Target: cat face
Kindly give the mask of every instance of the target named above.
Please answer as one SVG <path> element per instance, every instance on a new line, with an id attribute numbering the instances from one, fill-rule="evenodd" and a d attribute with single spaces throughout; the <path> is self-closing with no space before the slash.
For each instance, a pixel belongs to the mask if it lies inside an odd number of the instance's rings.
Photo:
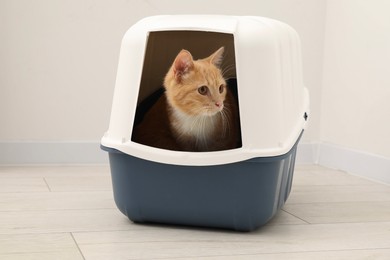
<path id="1" fill-rule="evenodd" d="M 174 109 L 177 109 L 181 112 L 191 116 L 213 116 L 224 109 L 224 103 L 226 95 L 226 82 L 219 67 L 221 63 L 224 47 L 222 47 L 205 59 L 193 60 L 191 53 L 183 49 L 176 57 L 164 80 L 164 84 L 166 91 L 167 100 Z"/>

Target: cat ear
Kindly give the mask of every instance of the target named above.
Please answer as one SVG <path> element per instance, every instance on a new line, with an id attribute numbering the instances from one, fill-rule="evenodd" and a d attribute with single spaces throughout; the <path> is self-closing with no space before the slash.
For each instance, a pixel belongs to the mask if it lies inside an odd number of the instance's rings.
<path id="1" fill-rule="evenodd" d="M 179 54 L 176 57 L 173 65 L 173 69 L 176 80 L 180 81 L 183 75 L 187 74 L 193 67 L 194 65 L 192 56 L 190 52 L 186 50 L 181 50 Z"/>
<path id="2" fill-rule="evenodd" d="M 208 58 L 212 64 L 213 64 L 218 67 L 221 65 L 223 57 L 224 49 L 224 47 L 219 48 L 218 50 L 208 57 Z"/>

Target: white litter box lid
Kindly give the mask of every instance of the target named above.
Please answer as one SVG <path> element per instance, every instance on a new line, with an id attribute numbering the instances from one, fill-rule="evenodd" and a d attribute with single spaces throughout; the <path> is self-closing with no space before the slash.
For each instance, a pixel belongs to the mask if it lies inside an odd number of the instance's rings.
<path id="1" fill-rule="evenodd" d="M 300 43 L 298 35 L 290 26 L 275 20 L 260 17 L 244 16 L 185 15 L 175 16 L 156 16 L 143 19 L 130 28 L 125 35 L 122 42 L 110 121 L 109 128 L 101 140 L 101 144 L 106 147 L 115 149 L 127 154 L 155 162 L 180 165 L 216 165 L 237 162 L 253 158 L 278 156 L 288 153 L 298 139 L 306 124 L 305 114 L 309 115 L 309 95 L 307 89 L 303 86 Z M 187 152 L 166 150 L 147 146 L 131 141 L 131 137 L 135 115 L 145 53 L 149 33 L 160 31 L 193 31 L 212 32 L 232 34 L 234 38 L 235 59 L 242 141 L 242 147 L 230 150 L 210 152 Z"/>

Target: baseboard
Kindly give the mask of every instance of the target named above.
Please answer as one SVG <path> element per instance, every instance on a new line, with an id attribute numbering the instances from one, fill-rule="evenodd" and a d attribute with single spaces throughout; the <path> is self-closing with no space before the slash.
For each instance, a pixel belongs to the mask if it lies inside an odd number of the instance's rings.
<path id="1" fill-rule="evenodd" d="M 108 164 L 108 155 L 100 149 L 100 143 L 97 141 L 89 142 L 0 142 L 0 165 L 41 164 Z M 322 166 L 345 171 L 360 176 L 374 180 L 390 184 L 390 158 L 385 158 L 380 156 L 362 152 L 331 144 L 315 142 L 309 143 L 299 143 L 296 160 L 296 164 L 318 164 Z"/>
<path id="2" fill-rule="evenodd" d="M 385 183 L 390 184 L 390 158 L 386 158 L 381 156 L 359 151 L 327 143 L 322 143 L 319 145 L 318 160 L 318 164 L 330 168 L 342 170 L 355 175 Z"/>
<path id="3" fill-rule="evenodd" d="M 88 142 L 82 141 L 84 142 L 0 142 L 0 165 L 33 164 L 108 164 L 108 155 L 100 149 L 100 142 Z"/>
<path id="4" fill-rule="evenodd" d="M 99 142 L 87 142 L 83 141 L 77 142 L 18 142 L 0 142 L 0 165 L 13 165 L 24 164 L 28 165 L 35 164 L 108 164 L 108 158 L 107 153 L 101 150 Z M 309 143 L 299 143 L 296 162 L 298 164 L 311 164 L 315 162 L 316 154 L 318 147 L 317 145 Z"/>
<path id="5" fill-rule="evenodd" d="M 296 159 L 296 164 L 316 164 L 318 160 L 319 144 L 320 143 L 312 143 L 314 142 L 308 143 L 302 143 L 302 142 L 298 144 Z"/>

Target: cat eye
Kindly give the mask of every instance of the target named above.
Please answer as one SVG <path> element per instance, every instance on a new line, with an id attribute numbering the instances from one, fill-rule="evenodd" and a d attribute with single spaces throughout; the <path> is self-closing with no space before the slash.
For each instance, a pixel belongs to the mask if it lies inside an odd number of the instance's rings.
<path id="1" fill-rule="evenodd" d="M 198 88 L 198 92 L 202 95 L 206 95 L 208 91 L 208 87 L 206 86 L 202 86 Z"/>
<path id="2" fill-rule="evenodd" d="M 223 93 L 224 89 L 225 89 L 225 85 L 221 84 L 219 87 L 219 93 Z"/>

